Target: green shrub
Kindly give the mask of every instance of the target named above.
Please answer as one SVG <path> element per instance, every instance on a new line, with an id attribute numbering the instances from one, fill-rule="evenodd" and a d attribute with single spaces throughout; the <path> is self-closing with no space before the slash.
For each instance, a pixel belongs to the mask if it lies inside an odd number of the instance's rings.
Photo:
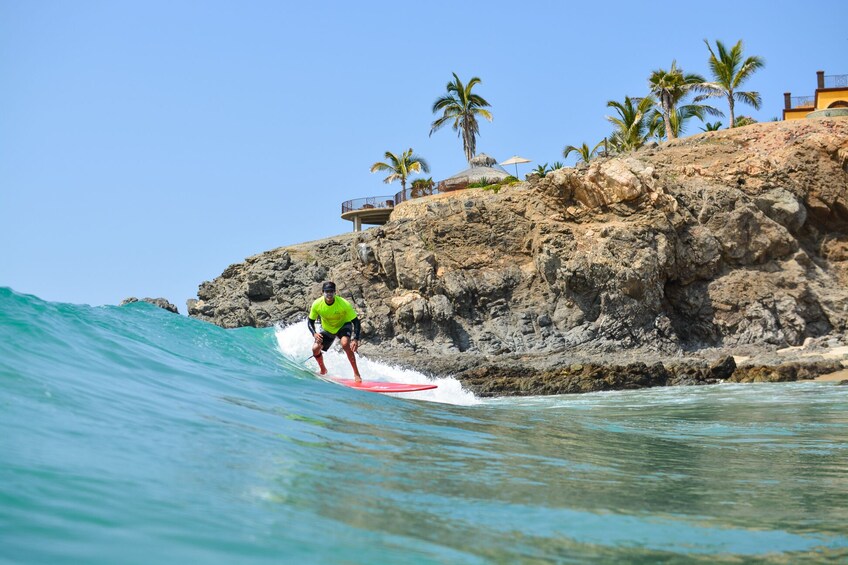
<path id="1" fill-rule="evenodd" d="M 482 188 L 490 185 L 494 183 L 491 181 L 485 178 L 483 178 L 478 181 L 473 183 L 469 183 L 466 188 Z"/>
<path id="2" fill-rule="evenodd" d="M 481 188 L 484 190 L 493 191 L 496 195 L 503 186 L 521 182 L 518 178 L 511 175 L 499 181 L 494 181 L 484 178 L 477 182 L 468 184 L 466 188 Z"/>

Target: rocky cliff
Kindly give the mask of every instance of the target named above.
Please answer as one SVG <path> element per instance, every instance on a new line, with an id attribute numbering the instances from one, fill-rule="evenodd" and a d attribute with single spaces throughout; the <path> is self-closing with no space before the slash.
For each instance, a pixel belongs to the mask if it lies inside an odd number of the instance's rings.
<path id="1" fill-rule="evenodd" d="M 197 301 L 189 301 L 189 314 L 225 327 L 258 326 L 301 321 L 325 278 L 335 280 L 341 295 L 353 300 L 363 322 L 364 353 L 439 372 L 461 373 L 473 389 L 475 380 L 557 373 L 580 362 L 600 367 L 641 363 L 652 384 L 669 384 L 704 359 L 698 383 L 718 378 L 709 366 L 728 353 L 762 356 L 782 348 L 804 344 L 843 343 L 848 327 L 848 118 L 767 123 L 692 136 L 576 168 L 562 169 L 494 193 L 474 189 L 413 200 L 397 205 L 387 225 L 361 232 L 269 251 L 227 268 L 220 277 L 200 285 Z M 658 361 L 690 367 L 662 377 L 652 365 Z M 596 380 L 598 388 L 621 388 Z"/>

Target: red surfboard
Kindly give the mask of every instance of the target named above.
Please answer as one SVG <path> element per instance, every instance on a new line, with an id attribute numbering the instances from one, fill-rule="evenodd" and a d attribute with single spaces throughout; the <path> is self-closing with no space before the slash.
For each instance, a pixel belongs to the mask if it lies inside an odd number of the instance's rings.
<path id="1" fill-rule="evenodd" d="M 412 392 L 433 389 L 437 388 L 437 385 L 431 384 L 417 384 L 399 383 L 379 381 L 368 381 L 364 380 L 358 383 L 351 379 L 330 378 L 334 382 L 355 389 L 379 393 L 397 393 Z"/>

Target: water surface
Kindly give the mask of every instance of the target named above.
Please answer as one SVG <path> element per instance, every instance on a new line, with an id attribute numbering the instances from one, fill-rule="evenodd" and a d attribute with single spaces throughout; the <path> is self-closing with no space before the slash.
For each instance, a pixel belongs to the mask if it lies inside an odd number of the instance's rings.
<path id="1" fill-rule="evenodd" d="M 308 361 L 310 340 L 306 327 L 226 330 L 142 303 L 121 307 L 95 307 L 51 303 L 0 288 L 0 561 L 8 563 L 589 563 L 782 563 L 848 562 L 848 388 L 826 383 L 723 385 L 535 398 L 477 399 L 449 377 L 437 379 L 438 390 L 391 396 L 355 391 L 317 379 Z M 360 361 L 363 374 L 378 380 L 426 381 L 425 376 L 365 360 Z M 335 350 L 327 356 L 331 372 L 349 377 L 346 359 Z"/>

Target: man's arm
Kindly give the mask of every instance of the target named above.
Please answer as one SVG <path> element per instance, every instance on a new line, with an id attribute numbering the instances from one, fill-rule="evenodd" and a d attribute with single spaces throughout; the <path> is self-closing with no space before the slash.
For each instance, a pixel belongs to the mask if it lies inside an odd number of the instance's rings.
<path id="1" fill-rule="evenodd" d="M 353 325 L 354 334 L 352 338 L 350 346 L 354 354 L 358 349 L 360 337 L 361 325 L 358 317 L 354 317 L 351 321 Z"/>
<path id="2" fill-rule="evenodd" d="M 313 336 L 317 333 L 315 323 L 319 317 L 316 308 L 316 303 L 313 303 L 310 308 L 309 313 L 307 317 L 307 322 L 308 328 Z"/>
<path id="3" fill-rule="evenodd" d="M 361 329 L 361 324 L 358 316 L 351 321 L 353 325 L 354 332 L 353 339 L 359 341 L 360 337 Z"/>

